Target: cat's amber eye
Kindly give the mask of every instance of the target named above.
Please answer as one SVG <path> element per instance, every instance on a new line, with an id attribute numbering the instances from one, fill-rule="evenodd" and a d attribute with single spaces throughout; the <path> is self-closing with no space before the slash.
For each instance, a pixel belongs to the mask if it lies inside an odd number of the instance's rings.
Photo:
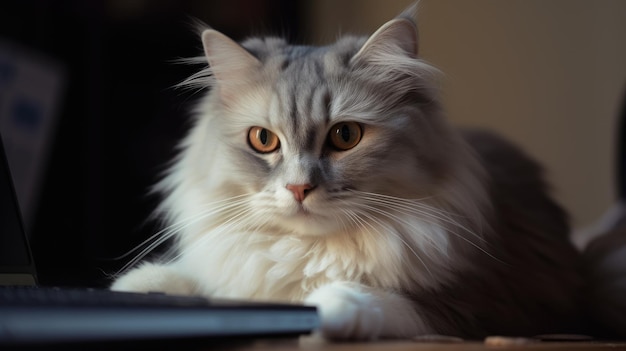
<path id="1" fill-rule="evenodd" d="M 329 141 L 332 146 L 337 149 L 343 151 L 351 149 L 357 145 L 361 140 L 363 132 L 360 124 L 355 122 L 342 122 L 334 125 L 331 129 L 329 133 Z"/>
<path id="2" fill-rule="evenodd" d="M 248 141 L 251 147 L 256 151 L 260 153 L 269 153 L 274 151 L 278 149 L 280 145 L 280 141 L 277 135 L 265 128 L 259 127 L 253 127 L 249 130 L 248 137 Z"/>

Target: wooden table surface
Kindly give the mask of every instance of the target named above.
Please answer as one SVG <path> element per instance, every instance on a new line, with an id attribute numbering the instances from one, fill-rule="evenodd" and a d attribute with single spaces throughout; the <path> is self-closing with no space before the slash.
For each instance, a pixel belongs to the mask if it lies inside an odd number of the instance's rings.
<path id="1" fill-rule="evenodd" d="M 448 351 L 457 350 L 462 351 L 525 350 L 542 351 L 540 350 L 553 351 L 560 350 L 591 351 L 626 350 L 626 342 L 589 341 L 581 342 L 526 342 L 522 341 L 517 344 L 514 339 L 511 344 L 491 343 L 477 341 L 467 342 L 418 342 L 410 340 L 379 341 L 371 342 L 356 342 L 334 343 L 311 338 L 313 339 L 274 341 L 258 341 L 253 344 L 235 348 L 237 350 L 248 351 L 275 350 L 281 351 L 294 350 L 317 351 L 352 351 L 363 350 L 367 351 L 376 350 L 405 351 Z"/>

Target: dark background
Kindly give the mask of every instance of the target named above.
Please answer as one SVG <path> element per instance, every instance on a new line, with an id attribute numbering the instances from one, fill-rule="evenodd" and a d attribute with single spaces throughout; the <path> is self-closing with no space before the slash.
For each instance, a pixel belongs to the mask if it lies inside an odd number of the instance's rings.
<path id="1" fill-rule="evenodd" d="M 152 1 L 51 1 L 13 0 L 0 2 L 0 38 L 58 61 L 65 67 L 66 81 L 48 161 L 44 176 L 33 226 L 30 234 L 33 254 L 36 260 L 40 284 L 60 286 L 103 286 L 108 284 L 107 275 L 116 271 L 131 257 L 116 259 L 154 233 L 157 224 L 147 220 L 159 198 L 147 195 L 147 190 L 157 179 L 173 155 L 174 145 L 186 131 L 190 107 L 198 95 L 171 87 L 201 68 L 172 63 L 176 59 L 201 54 L 201 43 L 191 25 L 191 18 L 197 18 L 237 40 L 251 34 L 278 34 L 297 41 L 303 30 L 299 16 L 299 2 L 286 0 L 261 0 L 200 1 L 192 0 Z"/>

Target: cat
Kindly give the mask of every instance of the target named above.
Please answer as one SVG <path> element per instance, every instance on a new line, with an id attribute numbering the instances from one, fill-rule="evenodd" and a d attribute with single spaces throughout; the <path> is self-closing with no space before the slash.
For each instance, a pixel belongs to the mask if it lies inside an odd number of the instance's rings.
<path id="1" fill-rule="evenodd" d="M 371 37 L 344 36 L 331 45 L 319 47 L 292 45 L 277 37 L 254 37 L 239 44 L 212 28 L 201 30 L 206 67 L 182 83 L 186 86 L 208 90 L 195 109 L 193 124 L 167 174 L 154 188 L 165 196 L 158 210 L 169 224 L 138 258 L 167 239 L 175 238 L 174 254 L 135 265 L 117 277 L 110 288 L 119 291 L 162 291 L 167 293 L 303 303 L 317 306 L 322 320 L 320 334 L 329 339 L 405 338 L 428 334 L 441 334 L 478 339 L 490 334 L 511 335 L 575 332 L 580 330 L 583 312 L 579 254 L 568 239 L 568 214 L 550 197 L 541 166 L 517 147 L 488 131 L 456 129 L 446 121 L 439 97 L 438 70 L 420 58 L 414 9 L 409 9 L 380 27 Z"/>

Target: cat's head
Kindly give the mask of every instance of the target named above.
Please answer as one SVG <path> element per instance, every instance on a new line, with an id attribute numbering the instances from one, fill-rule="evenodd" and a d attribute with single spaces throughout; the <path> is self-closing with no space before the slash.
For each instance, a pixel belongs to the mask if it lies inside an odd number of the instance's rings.
<path id="1" fill-rule="evenodd" d="M 415 23 L 406 13 L 385 24 L 368 38 L 345 37 L 330 45 L 322 47 L 293 46 L 278 38 L 254 38 L 239 44 L 214 29 L 203 30 L 201 37 L 209 67 L 189 80 L 189 84 L 210 85 L 210 93 L 198 109 L 198 120 L 185 145 L 185 154 L 168 181 L 173 194 L 196 205 L 226 198 L 245 199 L 241 216 L 252 218 L 260 226 L 271 222 L 290 232 L 316 235 L 337 232 L 360 224 L 370 211 L 375 215 L 377 210 L 372 201 L 386 202 L 386 197 L 410 199 L 432 196 L 447 176 L 447 160 L 452 152 L 449 130 L 439 115 L 434 78 L 436 70 L 418 58 L 418 37 Z"/>

